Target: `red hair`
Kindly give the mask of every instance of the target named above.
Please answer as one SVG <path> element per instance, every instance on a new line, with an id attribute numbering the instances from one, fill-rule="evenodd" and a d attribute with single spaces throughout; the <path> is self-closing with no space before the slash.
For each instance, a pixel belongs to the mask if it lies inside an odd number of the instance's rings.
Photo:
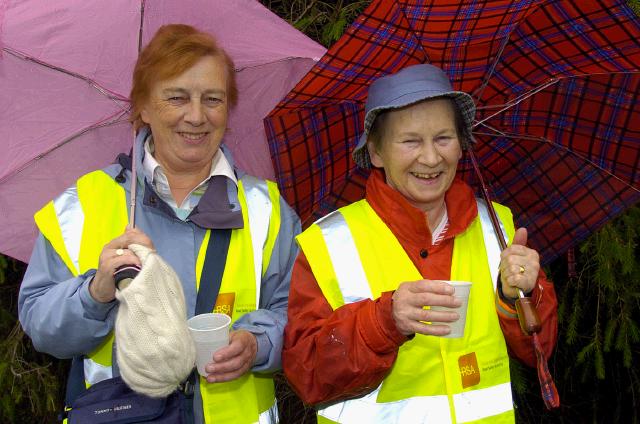
<path id="1" fill-rule="evenodd" d="M 157 82 L 173 78 L 178 76 L 193 66 L 205 56 L 222 57 L 227 73 L 227 95 L 230 108 L 236 106 L 238 93 L 233 62 L 229 56 L 217 43 L 214 37 L 191 26 L 182 24 L 162 25 L 151 40 L 140 53 L 133 72 L 133 82 L 130 97 L 132 108 L 130 119 L 137 128 L 142 124 L 140 113 L 144 105 L 149 99 L 153 85 Z"/>

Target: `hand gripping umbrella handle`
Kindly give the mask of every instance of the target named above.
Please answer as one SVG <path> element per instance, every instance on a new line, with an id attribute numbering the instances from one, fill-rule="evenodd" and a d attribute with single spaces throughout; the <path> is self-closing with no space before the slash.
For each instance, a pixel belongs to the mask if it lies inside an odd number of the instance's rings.
<path id="1" fill-rule="evenodd" d="M 519 297 L 516 301 L 516 309 L 521 329 L 527 335 L 535 334 L 541 330 L 541 323 L 535 306 L 529 297 L 525 296 L 521 289 L 518 289 Z M 478 166 L 475 156 L 471 149 L 467 150 L 475 172 L 479 180 L 482 190 L 482 194 L 487 206 L 494 231 L 497 237 L 501 250 L 507 249 L 507 244 L 499 224 L 498 218 L 494 209 L 481 173 Z"/>

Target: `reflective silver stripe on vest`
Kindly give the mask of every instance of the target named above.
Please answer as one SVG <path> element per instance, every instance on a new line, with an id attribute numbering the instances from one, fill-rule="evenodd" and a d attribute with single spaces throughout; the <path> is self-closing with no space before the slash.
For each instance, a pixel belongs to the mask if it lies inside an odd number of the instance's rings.
<path id="1" fill-rule="evenodd" d="M 318 410 L 318 414 L 332 421 L 345 424 L 366 422 L 371 423 L 451 423 L 449 404 L 446 395 L 432 396 L 419 396 L 393 402 L 381 403 L 376 402 L 380 387 L 361 398 L 346 401 Z M 463 422 L 474 421 L 504 413 L 513 409 L 510 383 L 505 383 L 482 389 L 478 389 L 453 395 L 457 422 Z"/>
<path id="2" fill-rule="evenodd" d="M 76 269 L 76 273 L 80 274 L 79 259 L 79 255 L 81 246 L 82 232 L 84 221 L 84 214 L 78 198 L 77 188 L 75 186 L 67 189 L 52 202 L 55 210 L 64 243 L 68 254 Z"/>
<path id="3" fill-rule="evenodd" d="M 52 202 L 55 210 L 65 247 L 70 259 L 76 268 L 76 273 L 80 273 L 79 260 L 79 256 L 81 247 L 82 231 L 84 223 L 84 214 L 79 200 L 76 186 L 67 189 Z M 85 381 L 92 385 L 104 380 L 112 377 L 112 370 L 110 366 L 104 366 L 86 357 L 83 359 L 83 366 Z"/>
<path id="4" fill-rule="evenodd" d="M 457 421 L 462 422 L 472 421 L 493 416 L 509 411 L 513 410 L 511 386 L 510 383 L 505 383 L 483 389 L 475 390 L 453 395 Z"/>
<path id="5" fill-rule="evenodd" d="M 114 340 L 112 347 L 112 366 L 106 366 L 94 361 L 89 357 L 83 357 L 83 365 L 85 381 L 88 385 L 93 385 L 99 382 L 119 375 L 117 368 L 116 353 L 116 341 Z"/>
<path id="6" fill-rule="evenodd" d="M 480 199 L 476 199 L 478 212 L 482 229 L 484 242 L 491 274 L 492 280 L 494 287 L 494 292 L 497 288 L 497 284 L 499 271 L 500 257 L 501 251 L 497 236 L 494 230 L 490 217 L 487 205 L 485 201 Z M 506 242 L 508 243 L 509 239 L 503 224 L 498 217 L 500 224 L 500 228 L 504 236 Z"/>
<path id="7" fill-rule="evenodd" d="M 256 308 L 259 308 L 260 302 L 260 292 L 262 277 L 262 268 L 263 250 L 267 240 L 272 207 L 268 189 L 266 182 L 245 174 L 242 178 L 248 212 L 248 218 L 253 250 L 256 285 Z"/>
<path id="8" fill-rule="evenodd" d="M 107 379 L 112 378 L 112 370 L 111 366 L 104 366 L 90 359 L 85 357 L 83 361 L 84 377 L 86 382 L 91 385 L 95 384 L 99 382 Z"/>
<path id="9" fill-rule="evenodd" d="M 430 423 L 447 424 L 451 423 L 449 403 L 446 395 L 434 396 L 420 396 L 387 403 L 376 403 L 380 385 L 376 390 L 360 398 L 350 400 L 318 410 L 318 414 L 330 420 L 344 424 L 377 423 L 381 424 L 394 423 Z"/>
<path id="10" fill-rule="evenodd" d="M 278 412 L 277 403 L 274 399 L 274 404 L 267 410 L 261 413 L 259 416 L 258 424 L 272 424 L 278 422 Z"/>
<path id="11" fill-rule="evenodd" d="M 345 303 L 353 303 L 368 298 L 372 300 L 373 296 L 352 235 L 343 215 L 339 211 L 335 211 L 315 223 L 320 227 L 337 279 Z"/>

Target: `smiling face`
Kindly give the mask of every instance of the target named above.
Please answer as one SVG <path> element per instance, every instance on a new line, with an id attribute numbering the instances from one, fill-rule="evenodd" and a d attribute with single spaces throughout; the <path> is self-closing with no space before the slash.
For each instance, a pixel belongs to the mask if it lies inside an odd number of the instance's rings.
<path id="1" fill-rule="evenodd" d="M 445 193 L 449 188 L 455 176 L 458 162 L 462 154 L 461 145 L 456 127 L 455 112 L 452 100 L 445 98 L 423 101 L 400 109 L 388 111 L 377 118 L 382 120 L 375 136 L 380 138 L 375 144 L 369 137 L 368 147 L 372 163 L 375 167 L 384 168 L 387 184 L 399 192 L 414 206 L 426 212 L 441 208 L 444 204 Z"/>
<path id="2" fill-rule="evenodd" d="M 193 66 L 177 77 L 158 82 L 152 87 L 149 99 L 141 109 L 141 120 L 150 126 L 154 142 L 154 156 L 168 173 L 199 173 L 210 168 L 212 159 L 219 147 L 226 129 L 228 116 L 227 71 L 221 57 L 205 56 Z"/>

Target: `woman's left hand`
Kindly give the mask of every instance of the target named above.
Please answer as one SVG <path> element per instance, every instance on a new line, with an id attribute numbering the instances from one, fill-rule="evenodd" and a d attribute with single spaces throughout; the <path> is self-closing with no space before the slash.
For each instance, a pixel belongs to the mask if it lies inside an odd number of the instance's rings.
<path id="1" fill-rule="evenodd" d="M 507 248 L 501 252 L 500 273 L 503 295 L 508 298 L 515 299 L 519 298 L 518 289 L 520 289 L 526 294 L 530 293 L 533 289 L 537 280 L 540 266 L 538 253 L 534 250 L 526 247 L 527 239 L 527 232 L 526 228 L 519 228 L 515 233 L 512 244 Z"/>
<path id="2" fill-rule="evenodd" d="M 257 352 L 257 339 L 253 334 L 245 330 L 238 330 L 230 333 L 230 341 L 229 345 L 216 351 L 213 356 L 214 361 L 206 365 L 207 379 L 209 383 L 230 381 L 240 377 L 250 370 L 254 363 Z"/>

